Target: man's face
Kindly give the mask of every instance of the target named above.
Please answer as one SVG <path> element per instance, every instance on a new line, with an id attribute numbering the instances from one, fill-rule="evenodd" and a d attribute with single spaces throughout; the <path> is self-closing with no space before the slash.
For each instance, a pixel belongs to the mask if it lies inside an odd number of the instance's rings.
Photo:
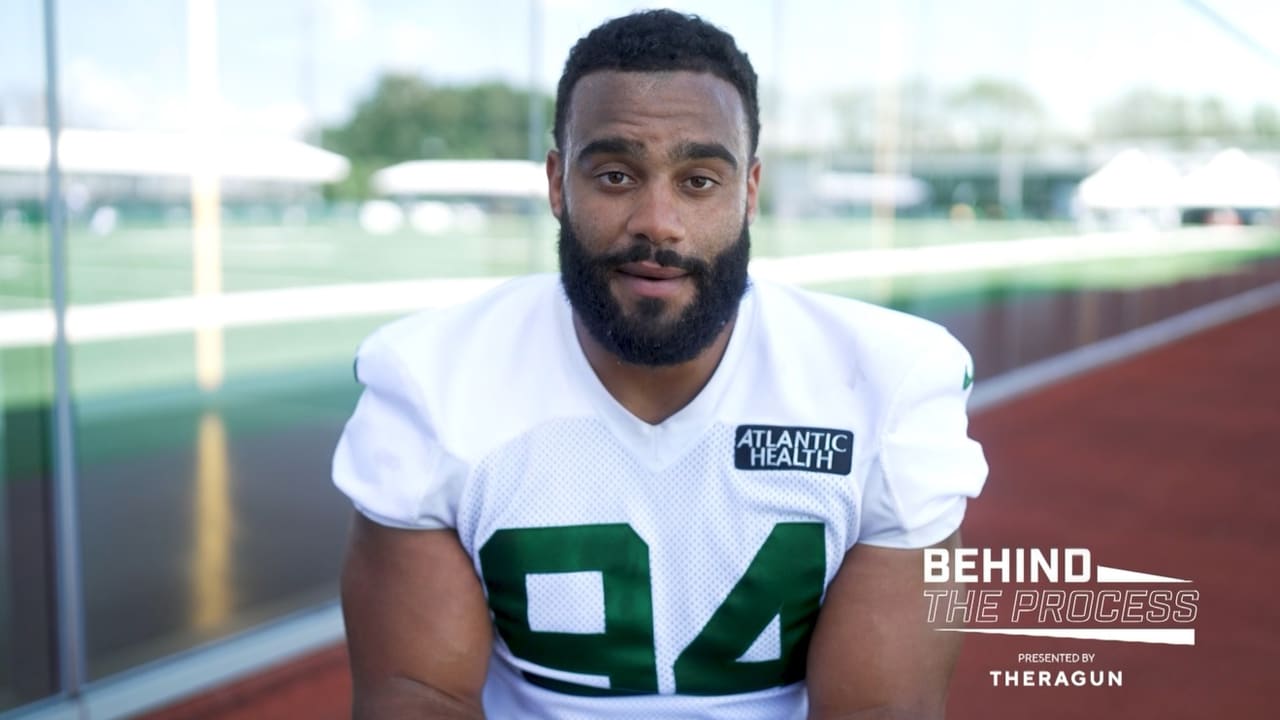
<path id="1" fill-rule="evenodd" d="M 583 77 L 575 87 L 566 122 L 564 147 L 548 155 L 547 167 L 552 208 L 560 223 L 561 276 L 576 313 L 593 338 L 623 361 L 643 365 L 670 365 L 690 360 L 709 345 L 732 318 L 745 286 L 749 243 L 747 225 L 755 216 L 760 165 L 750 154 L 745 113 L 740 96 L 731 84 L 710 74 L 679 71 L 655 73 L 598 72 Z"/>

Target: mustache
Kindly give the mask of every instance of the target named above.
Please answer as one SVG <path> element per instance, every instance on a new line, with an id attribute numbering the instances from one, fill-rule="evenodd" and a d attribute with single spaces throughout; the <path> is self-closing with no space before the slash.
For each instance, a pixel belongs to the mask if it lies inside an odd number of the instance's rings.
<path id="1" fill-rule="evenodd" d="M 697 258 L 688 257 L 668 248 L 656 249 L 650 242 L 638 241 L 626 249 L 593 258 L 590 263 L 598 268 L 610 268 L 636 262 L 651 261 L 663 267 L 671 267 L 681 269 L 693 275 L 705 276 L 712 270 L 708 262 Z"/>

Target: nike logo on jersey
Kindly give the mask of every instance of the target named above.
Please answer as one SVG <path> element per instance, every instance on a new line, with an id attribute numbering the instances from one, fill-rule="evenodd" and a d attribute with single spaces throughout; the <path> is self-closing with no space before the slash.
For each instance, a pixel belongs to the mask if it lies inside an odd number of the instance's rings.
<path id="1" fill-rule="evenodd" d="M 820 428 L 755 425 L 741 425 L 736 428 L 734 451 L 735 467 L 741 470 L 797 470 L 844 475 L 850 473 L 852 456 L 853 433 L 845 430 Z"/>

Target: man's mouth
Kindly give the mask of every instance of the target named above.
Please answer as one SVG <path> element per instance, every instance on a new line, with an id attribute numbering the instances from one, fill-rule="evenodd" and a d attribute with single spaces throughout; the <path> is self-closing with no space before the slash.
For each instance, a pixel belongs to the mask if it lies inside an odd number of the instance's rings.
<path id="1" fill-rule="evenodd" d="M 688 271 L 677 267 L 663 266 L 651 261 L 645 261 L 624 264 L 617 269 L 622 274 L 641 279 L 659 281 L 676 279 L 688 275 Z"/>
<path id="2" fill-rule="evenodd" d="M 688 271 L 679 267 L 663 266 L 651 261 L 644 261 L 624 264 L 616 268 L 624 292 L 643 298 L 654 298 L 663 299 L 670 298 L 681 292 L 690 276 Z"/>

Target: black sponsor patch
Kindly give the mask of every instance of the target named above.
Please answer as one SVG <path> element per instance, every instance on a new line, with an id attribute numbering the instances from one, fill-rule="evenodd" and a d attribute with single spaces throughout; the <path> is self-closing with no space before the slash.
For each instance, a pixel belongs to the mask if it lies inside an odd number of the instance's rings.
<path id="1" fill-rule="evenodd" d="M 735 467 L 742 470 L 797 470 L 844 475 L 850 473 L 854 433 L 844 430 L 821 428 L 759 425 L 741 425 L 736 428 L 734 446 Z"/>

